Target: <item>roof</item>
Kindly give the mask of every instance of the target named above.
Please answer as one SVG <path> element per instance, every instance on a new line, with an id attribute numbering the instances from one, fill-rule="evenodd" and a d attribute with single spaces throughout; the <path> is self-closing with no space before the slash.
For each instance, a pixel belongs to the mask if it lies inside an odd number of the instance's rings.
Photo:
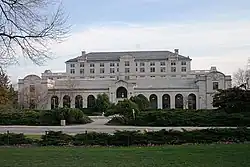
<path id="1" fill-rule="evenodd" d="M 77 62 L 77 60 L 83 58 L 87 57 L 87 60 L 90 61 L 119 61 L 120 57 L 123 56 L 130 55 L 134 57 L 136 61 L 137 60 L 163 60 L 172 56 L 175 56 L 175 53 L 168 51 L 129 51 L 127 52 L 92 52 L 85 54 L 85 55 L 74 58 L 67 61 L 65 62 Z M 192 60 L 188 57 L 184 57 L 186 56 L 179 55 L 179 59 L 182 60 Z"/>

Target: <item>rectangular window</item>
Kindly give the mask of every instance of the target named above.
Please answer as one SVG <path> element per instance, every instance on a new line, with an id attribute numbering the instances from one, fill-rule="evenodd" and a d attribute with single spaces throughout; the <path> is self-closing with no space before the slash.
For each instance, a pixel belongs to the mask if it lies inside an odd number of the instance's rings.
<path id="1" fill-rule="evenodd" d="M 140 78 L 145 78 L 145 76 L 140 76 Z"/>
<path id="2" fill-rule="evenodd" d="M 100 63 L 100 67 L 104 67 L 104 63 Z"/>
<path id="3" fill-rule="evenodd" d="M 145 66 L 145 63 L 144 62 L 140 62 L 140 66 Z"/>
<path id="4" fill-rule="evenodd" d="M 130 69 L 129 68 L 125 68 L 125 73 L 129 73 L 130 71 Z"/>
<path id="5" fill-rule="evenodd" d="M 137 67 L 136 70 L 137 71 L 138 71 Z"/>
<path id="6" fill-rule="evenodd" d="M 136 66 L 138 66 L 138 63 L 136 61 Z"/>
<path id="7" fill-rule="evenodd" d="M 161 67 L 162 66 L 165 66 L 165 62 L 160 62 Z"/>
<path id="8" fill-rule="evenodd" d="M 115 65 L 115 63 L 110 63 L 110 67 L 114 67 Z"/>
<path id="9" fill-rule="evenodd" d="M 155 72 L 155 68 L 153 67 L 151 67 L 150 70 L 150 72 Z"/>
<path id="10" fill-rule="evenodd" d="M 163 75 L 160 77 L 164 78 L 167 76 Z"/>
<path id="11" fill-rule="evenodd" d="M 183 61 L 182 60 L 181 65 L 186 65 L 186 63 L 187 62 Z"/>
<path id="12" fill-rule="evenodd" d="M 73 74 L 75 74 L 75 69 L 70 69 L 70 73 Z"/>
<path id="13" fill-rule="evenodd" d="M 92 79 L 96 78 L 94 76 L 90 76 L 91 80 Z"/>
<path id="14" fill-rule="evenodd" d="M 131 78 L 129 76 L 125 76 L 125 80 L 129 80 Z"/>
<path id="15" fill-rule="evenodd" d="M 90 69 L 90 73 L 92 74 L 95 73 L 95 69 L 91 68 L 93 69 Z"/>
<path id="16" fill-rule="evenodd" d="M 125 66 L 130 66 L 130 65 L 129 61 L 125 61 Z"/>
<path id="17" fill-rule="evenodd" d="M 151 78 L 155 78 L 155 76 L 150 76 Z"/>
<path id="18" fill-rule="evenodd" d="M 115 73 L 115 68 L 110 68 L 110 73 Z"/>
<path id="19" fill-rule="evenodd" d="M 213 90 L 218 90 L 219 86 L 219 83 L 217 82 L 213 82 Z"/>
<path id="20" fill-rule="evenodd" d="M 171 61 L 171 65 L 176 65 L 176 61 Z"/>
<path id="21" fill-rule="evenodd" d="M 181 70 L 182 72 L 186 72 L 186 67 L 182 67 Z"/>
<path id="22" fill-rule="evenodd" d="M 117 68 L 117 72 L 119 72 L 119 68 Z"/>
<path id="23" fill-rule="evenodd" d="M 84 63 L 80 63 L 80 67 L 84 67 Z"/>
<path id="24" fill-rule="evenodd" d="M 30 85 L 30 92 L 33 93 L 35 92 L 35 85 Z"/>
<path id="25" fill-rule="evenodd" d="M 160 70 L 162 72 L 166 72 L 166 68 L 165 67 L 161 67 Z"/>
<path id="26" fill-rule="evenodd" d="M 100 78 L 104 78 L 104 76 L 100 76 Z"/>
<path id="27" fill-rule="evenodd" d="M 80 69 L 80 74 L 84 74 L 84 69 Z"/>
<path id="28" fill-rule="evenodd" d="M 117 67 L 119 67 L 119 63 L 117 63 Z"/>
<path id="29" fill-rule="evenodd" d="M 95 67 L 95 65 L 96 64 L 92 63 L 91 62 L 90 67 Z"/>
<path id="30" fill-rule="evenodd" d="M 150 66 L 155 66 L 155 62 L 150 62 Z"/>
<path id="31" fill-rule="evenodd" d="M 176 72 L 176 67 L 171 67 L 171 72 Z"/>
<path id="32" fill-rule="evenodd" d="M 100 68 L 100 73 L 104 73 L 105 71 L 105 69 L 104 68 Z"/>
<path id="33" fill-rule="evenodd" d="M 75 64 L 70 64 L 70 67 L 73 68 L 75 67 Z"/>
<path id="34" fill-rule="evenodd" d="M 140 72 L 145 72 L 145 68 L 140 68 Z"/>

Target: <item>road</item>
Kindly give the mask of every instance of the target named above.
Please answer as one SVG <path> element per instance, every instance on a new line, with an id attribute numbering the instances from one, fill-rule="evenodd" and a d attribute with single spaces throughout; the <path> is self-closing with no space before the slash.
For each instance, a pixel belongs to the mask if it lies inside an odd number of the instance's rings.
<path id="1" fill-rule="evenodd" d="M 111 134 L 118 130 L 122 130 L 133 131 L 139 130 L 144 131 L 142 130 L 154 131 L 158 131 L 163 129 L 170 130 L 172 130 L 171 129 L 180 131 L 183 129 L 190 130 L 214 128 L 212 127 L 148 127 L 128 126 L 111 126 L 103 125 L 111 118 L 99 117 L 91 117 L 91 118 L 94 122 L 84 125 L 61 126 L 0 126 L 0 133 L 5 133 L 8 131 L 13 133 L 36 134 L 44 134 L 46 130 L 47 131 L 63 131 L 64 133 L 71 134 L 84 133 L 85 131 L 92 132 L 98 132 L 109 133 Z M 222 128 L 229 128 L 227 127 L 219 127 Z"/>

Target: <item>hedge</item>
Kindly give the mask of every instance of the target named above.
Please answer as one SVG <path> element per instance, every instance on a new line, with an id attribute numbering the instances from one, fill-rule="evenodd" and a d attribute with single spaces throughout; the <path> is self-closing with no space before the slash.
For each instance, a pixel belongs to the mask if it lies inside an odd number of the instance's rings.
<path id="1" fill-rule="evenodd" d="M 41 137 L 41 141 L 29 139 L 22 134 L 0 134 L 0 145 L 18 145 L 27 144 L 43 146 L 97 146 L 137 146 L 160 145 L 177 145 L 193 143 L 194 144 L 209 144 L 221 142 L 224 143 L 242 143 L 250 141 L 250 129 L 244 128 L 238 128 L 236 129 L 209 129 L 189 131 L 174 131 L 172 130 L 168 131 L 164 130 L 153 132 L 126 131 L 118 131 L 113 134 L 101 133 L 94 132 L 79 134 L 77 134 L 74 136 L 62 133 L 61 131 L 57 132 L 50 131 Z"/>
<path id="2" fill-rule="evenodd" d="M 209 126 L 210 127 L 231 126 L 239 127 L 246 126 L 250 126 L 250 112 L 232 113 L 227 113 L 222 111 L 212 110 L 204 111 L 200 110 L 196 111 L 187 110 L 175 111 L 171 110 L 167 111 L 153 111 L 141 112 L 137 114 L 135 119 L 129 119 L 124 117 L 116 118 L 115 117 L 106 124 L 109 125 L 125 125 L 148 126 L 165 126 L 163 127 L 172 126 L 184 126 L 205 127 Z"/>
<path id="3" fill-rule="evenodd" d="M 77 109 L 64 108 L 60 108 L 60 109 L 51 110 L 33 111 L 25 111 L 5 112 L 0 112 L 0 125 L 30 125 L 37 126 L 35 125 L 47 126 L 60 125 L 60 121 L 65 119 L 67 124 L 84 124 L 92 122 L 92 120 L 88 117 L 81 111 Z"/>

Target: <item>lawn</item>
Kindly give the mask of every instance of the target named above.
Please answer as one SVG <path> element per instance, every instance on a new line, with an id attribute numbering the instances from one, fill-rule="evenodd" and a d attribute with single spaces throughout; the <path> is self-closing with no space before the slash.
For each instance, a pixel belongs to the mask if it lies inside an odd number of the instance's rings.
<path id="1" fill-rule="evenodd" d="M 199 167 L 248 167 L 250 163 L 250 144 L 235 144 L 229 145 L 217 144 L 215 145 L 194 145 L 151 147 L 144 147 L 140 148 L 138 147 L 116 148 L 94 148 L 72 147 L 59 147 L 13 148 L 0 148 L 0 166 L 3 167 L 126 167 Z"/>

